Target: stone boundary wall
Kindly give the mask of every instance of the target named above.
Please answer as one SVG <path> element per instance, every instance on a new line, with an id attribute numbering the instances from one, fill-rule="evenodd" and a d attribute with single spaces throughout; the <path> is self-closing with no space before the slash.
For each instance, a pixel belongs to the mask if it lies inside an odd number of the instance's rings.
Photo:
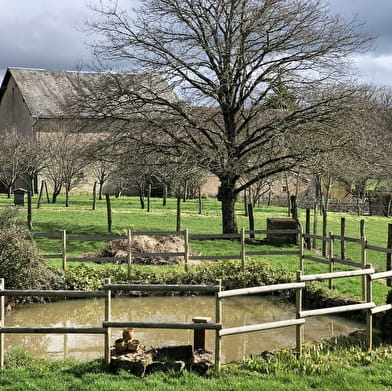
<path id="1" fill-rule="evenodd" d="M 333 201 L 329 203 L 328 211 L 332 212 L 353 213 L 357 214 L 358 210 L 357 202 L 335 202 Z M 297 204 L 298 208 L 305 209 L 314 209 L 314 201 L 312 201 L 297 199 Z M 362 215 L 369 215 L 370 211 L 369 202 L 360 202 L 360 210 Z M 270 201 L 270 205 L 276 206 L 287 207 L 287 199 L 274 199 Z"/>

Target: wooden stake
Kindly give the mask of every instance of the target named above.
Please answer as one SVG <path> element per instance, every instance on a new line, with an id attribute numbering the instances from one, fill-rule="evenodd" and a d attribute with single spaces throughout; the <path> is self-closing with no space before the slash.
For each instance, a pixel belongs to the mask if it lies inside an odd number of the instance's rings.
<path id="1" fill-rule="evenodd" d="M 4 327 L 5 319 L 5 296 L 1 296 L 0 299 L 0 327 L 2 328 Z M 2 332 L 0 335 L 0 368 L 4 368 L 4 359 L 5 353 L 4 349 L 5 349 L 4 339 L 4 335 Z M 5 288 L 5 282 L 3 278 L 0 278 L 0 289 L 2 292 Z"/>
<path id="2" fill-rule="evenodd" d="M 28 228 L 31 232 L 33 228 L 32 219 L 32 194 L 30 190 L 27 192 L 28 204 L 27 218 Z"/>
<path id="3" fill-rule="evenodd" d="M 323 235 L 322 248 L 322 254 L 325 259 L 327 255 L 327 239 L 328 241 L 327 234 L 327 213 L 328 212 L 324 211 L 323 216 L 323 232 L 322 237 Z"/>
<path id="4" fill-rule="evenodd" d="M 328 255 L 329 269 L 329 273 L 333 273 L 334 269 L 334 265 L 333 263 L 334 257 L 333 252 L 334 254 L 334 250 L 333 233 L 331 232 L 329 233 L 328 244 Z M 333 289 L 333 280 L 332 278 L 328 280 L 329 289 Z"/>
<path id="5" fill-rule="evenodd" d="M 127 231 L 127 256 L 128 274 L 128 278 L 132 277 L 131 276 L 132 258 L 132 240 L 131 231 L 129 228 Z"/>
<path id="6" fill-rule="evenodd" d="M 181 230 L 181 197 L 179 194 L 177 197 L 177 204 L 176 221 L 176 230 L 177 232 Z"/>
<path id="7" fill-rule="evenodd" d="M 346 221 L 345 217 L 341 217 L 341 230 L 340 234 L 341 238 L 340 242 L 341 250 L 341 259 L 344 260 L 346 259 L 346 244 L 345 240 L 346 230 Z"/>
<path id="8" fill-rule="evenodd" d="M 65 230 L 63 230 L 62 233 L 62 266 L 64 271 L 66 270 L 67 266 L 67 256 L 66 252 L 67 242 L 67 235 Z"/>
<path id="9" fill-rule="evenodd" d="M 189 255 L 189 233 L 187 227 L 184 231 L 184 253 L 185 271 L 188 271 Z"/>
<path id="10" fill-rule="evenodd" d="M 241 240 L 241 263 L 242 269 L 244 272 L 245 268 L 245 229 L 243 228 L 242 227 L 240 232 Z"/>
<path id="11" fill-rule="evenodd" d="M 296 352 L 297 358 L 300 358 L 302 354 L 303 336 L 303 326 L 303 324 L 296 325 Z M 296 289 L 296 319 L 300 319 L 300 314 L 302 310 L 302 304 L 303 288 L 300 288 Z M 301 271 L 297 271 L 297 282 L 300 282 L 303 274 L 304 273 L 300 270 Z"/>
<path id="12" fill-rule="evenodd" d="M 112 212 L 111 205 L 110 196 L 111 195 L 107 194 L 104 196 L 106 197 L 107 215 L 108 233 L 112 232 Z"/>
<path id="13" fill-rule="evenodd" d="M 388 249 L 392 249 L 392 224 L 388 224 L 388 228 L 387 247 Z M 388 253 L 387 252 L 386 259 L 386 271 L 392 270 L 392 254 Z M 392 286 L 392 280 L 391 278 L 387 278 L 386 283 L 387 281 L 387 286 Z"/>
<path id="14" fill-rule="evenodd" d="M 313 235 L 317 235 L 317 231 L 318 215 L 318 207 L 316 203 L 314 205 L 313 228 Z M 312 249 L 316 249 L 316 243 L 317 243 L 315 238 L 313 238 L 312 243 Z"/>
<path id="15" fill-rule="evenodd" d="M 371 309 L 368 309 L 366 313 L 366 346 L 368 351 L 372 350 L 373 340 L 373 315 Z M 371 275 L 367 275 L 366 278 L 366 300 L 369 304 L 373 301 L 372 294 L 372 282 Z M 372 265 L 368 264 L 365 268 L 372 268 Z"/>
<path id="16" fill-rule="evenodd" d="M 93 201 L 92 210 L 96 210 L 96 192 L 97 182 L 94 182 L 93 189 Z"/>
<path id="17" fill-rule="evenodd" d="M 216 330 L 215 335 L 215 367 L 217 372 L 221 371 L 220 370 L 221 364 L 220 357 L 221 359 L 221 337 L 219 331 L 220 330 Z M 218 297 L 219 293 L 221 290 L 222 286 L 222 282 L 221 280 L 217 280 L 217 284 L 219 285 L 219 290 L 220 291 L 216 292 L 215 299 L 216 304 L 215 319 L 215 323 L 221 323 L 222 321 L 222 304 L 220 298 Z"/>
<path id="18" fill-rule="evenodd" d="M 151 212 L 151 185 L 149 182 L 148 186 L 147 199 L 147 212 Z"/>
<path id="19" fill-rule="evenodd" d="M 306 235 L 310 235 L 310 210 L 308 207 L 306 210 L 305 233 Z M 305 241 L 306 245 L 306 247 L 309 251 L 311 248 L 311 241 L 309 237 L 307 236 Z M 302 268 L 301 269 L 302 271 Z"/>
<path id="20" fill-rule="evenodd" d="M 109 326 L 106 331 L 105 338 L 105 362 L 108 366 L 110 363 L 110 356 L 111 334 L 111 329 Z M 105 321 L 110 323 L 111 319 L 111 290 L 107 289 L 105 301 Z M 106 277 L 105 281 L 105 285 L 107 285 L 111 283 L 111 279 Z"/>

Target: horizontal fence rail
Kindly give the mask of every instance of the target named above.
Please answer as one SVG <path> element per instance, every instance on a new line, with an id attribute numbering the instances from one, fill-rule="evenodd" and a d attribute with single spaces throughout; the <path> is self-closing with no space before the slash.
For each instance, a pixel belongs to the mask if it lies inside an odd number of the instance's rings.
<path id="1" fill-rule="evenodd" d="M 219 334 L 220 337 L 239 334 L 254 332 L 259 331 L 268 330 L 287 327 L 291 326 L 302 325 L 305 323 L 305 319 L 292 319 L 290 320 L 280 321 L 254 325 L 245 326 L 234 328 L 228 328 L 220 331 Z"/>
<path id="2" fill-rule="evenodd" d="M 227 291 L 223 291 L 218 293 L 218 298 L 225 298 L 241 296 L 267 293 L 292 289 L 305 288 L 305 282 L 298 282 L 296 283 L 287 283 L 279 284 L 264 286 L 249 288 L 231 290 Z"/>
<path id="3" fill-rule="evenodd" d="M 176 322 L 172 323 L 152 322 L 127 322 L 123 321 L 121 322 L 103 322 L 103 327 L 120 328 L 141 328 L 164 329 L 174 329 L 187 330 L 191 329 L 195 330 L 199 330 L 203 329 L 208 330 L 219 330 L 223 326 L 219 323 L 194 323 Z"/>

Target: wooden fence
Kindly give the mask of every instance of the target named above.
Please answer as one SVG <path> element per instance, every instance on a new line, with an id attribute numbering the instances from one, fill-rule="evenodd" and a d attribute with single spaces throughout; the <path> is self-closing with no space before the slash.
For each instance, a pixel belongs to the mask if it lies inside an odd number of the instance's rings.
<path id="1" fill-rule="evenodd" d="M 132 263 L 133 258 L 165 257 L 178 256 L 184 258 L 185 269 L 188 270 L 189 260 L 198 260 L 202 261 L 211 260 L 240 259 L 242 263 L 242 267 L 245 268 L 246 256 L 296 255 L 301 257 L 301 252 L 299 249 L 291 250 L 282 250 L 246 251 L 246 235 L 261 235 L 280 234 L 285 235 L 289 234 L 296 235 L 300 235 L 300 231 L 293 229 L 253 230 L 245 230 L 243 227 L 239 233 L 233 234 L 189 234 L 188 228 L 183 231 L 157 232 L 134 232 L 127 230 L 127 235 L 108 235 L 98 236 L 76 235 L 68 235 L 66 231 L 54 233 L 34 233 L 33 238 L 49 238 L 61 240 L 61 253 L 51 254 L 42 254 L 43 258 L 62 259 L 62 266 L 65 271 L 67 267 L 67 263 L 72 262 L 111 262 L 114 260 L 126 262 L 128 266 L 128 277 L 131 273 Z M 71 241 L 110 241 L 112 240 L 126 240 L 127 246 L 127 256 L 115 258 L 111 257 L 83 257 L 71 258 L 67 256 L 67 243 Z M 138 236 L 172 236 L 183 237 L 184 243 L 184 252 L 170 252 L 139 253 L 132 251 L 132 238 Z M 212 240 L 212 239 L 235 240 L 240 240 L 240 253 L 231 255 L 191 255 L 189 241 L 192 240 Z"/>
<path id="2" fill-rule="evenodd" d="M 373 338 L 373 316 L 380 312 L 392 310 L 392 304 L 376 306 L 372 299 L 372 282 L 381 278 L 392 277 L 392 271 L 378 273 L 368 264 L 365 269 L 308 275 L 304 275 L 302 271 L 297 271 L 297 282 L 241 289 L 222 291 L 220 281 L 215 285 L 145 285 L 111 284 L 110 279 L 106 279 L 102 290 L 88 292 L 84 291 L 26 290 L 4 290 L 4 279 L 0 279 L 0 367 L 4 367 L 4 334 L 11 334 L 102 334 L 105 338 L 104 348 L 105 354 L 105 362 L 110 364 L 110 351 L 111 329 L 124 327 L 143 328 L 209 330 L 215 331 L 215 366 L 219 371 L 221 363 L 221 341 L 225 336 L 292 326 L 296 326 L 296 356 L 301 357 L 304 331 L 303 327 L 309 317 L 329 314 L 336 314 L 351 311 L 366 311 L 366 345 L 368 350 L 372 350 Z M 215 321 L 211 323 L 176 323 L 135 321 L 117 322 L 111 320 L 111 299 L 113 292 L 118 290 L 125 291 L 163 292 L 171 291 L 182 292 L 196 291 L 215 294 Z M 97 328 L 45 327 L 5 327 L 5 316 L 4 309 L 5 297 L 13 296 L 68 297 L 105 297 L 105 305 L 102 326 Z M 222 321 L 222 300 L 245 295 L 261 294 L 292 289 L 296 290 L 296 303 L 295 318 L 288 320 L 230 328 L 224 328 Z M 307 282 L 343 278 L 355 278 L 358 277 L 366 277 L 366 296 L 363 303 L 308 310 L 303 310 L 303 291 Z"/>

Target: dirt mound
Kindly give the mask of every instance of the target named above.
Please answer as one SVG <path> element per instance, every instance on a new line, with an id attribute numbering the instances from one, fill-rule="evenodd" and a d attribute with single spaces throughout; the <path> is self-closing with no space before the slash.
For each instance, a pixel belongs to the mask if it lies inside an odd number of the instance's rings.
<path id="1" fill-rule="evenodd" d="M 141 257 L 137 255 L 143 253 L 147 254 L 158 253 L 185 253 L 185 247 L 183 239 L 173 236 L 156 238 L 148 236 L 137 236 L 132 239 L 131 245 L 132 257 L 132 263 L 143 264 L 163 265 L 166 264 L 178 264 L 184 262 L 184 257 L 175 255 L 171 256 L 159 256 L 149 255 Z M 110 257 L 119 258 L 119 263 L 126 262 L 123 258 L 127 258 L 127 249 L 128 243 L 126 239 L 111 241 L 107 247 L 100 252 L 99 256 L 104 257 Z"/>

